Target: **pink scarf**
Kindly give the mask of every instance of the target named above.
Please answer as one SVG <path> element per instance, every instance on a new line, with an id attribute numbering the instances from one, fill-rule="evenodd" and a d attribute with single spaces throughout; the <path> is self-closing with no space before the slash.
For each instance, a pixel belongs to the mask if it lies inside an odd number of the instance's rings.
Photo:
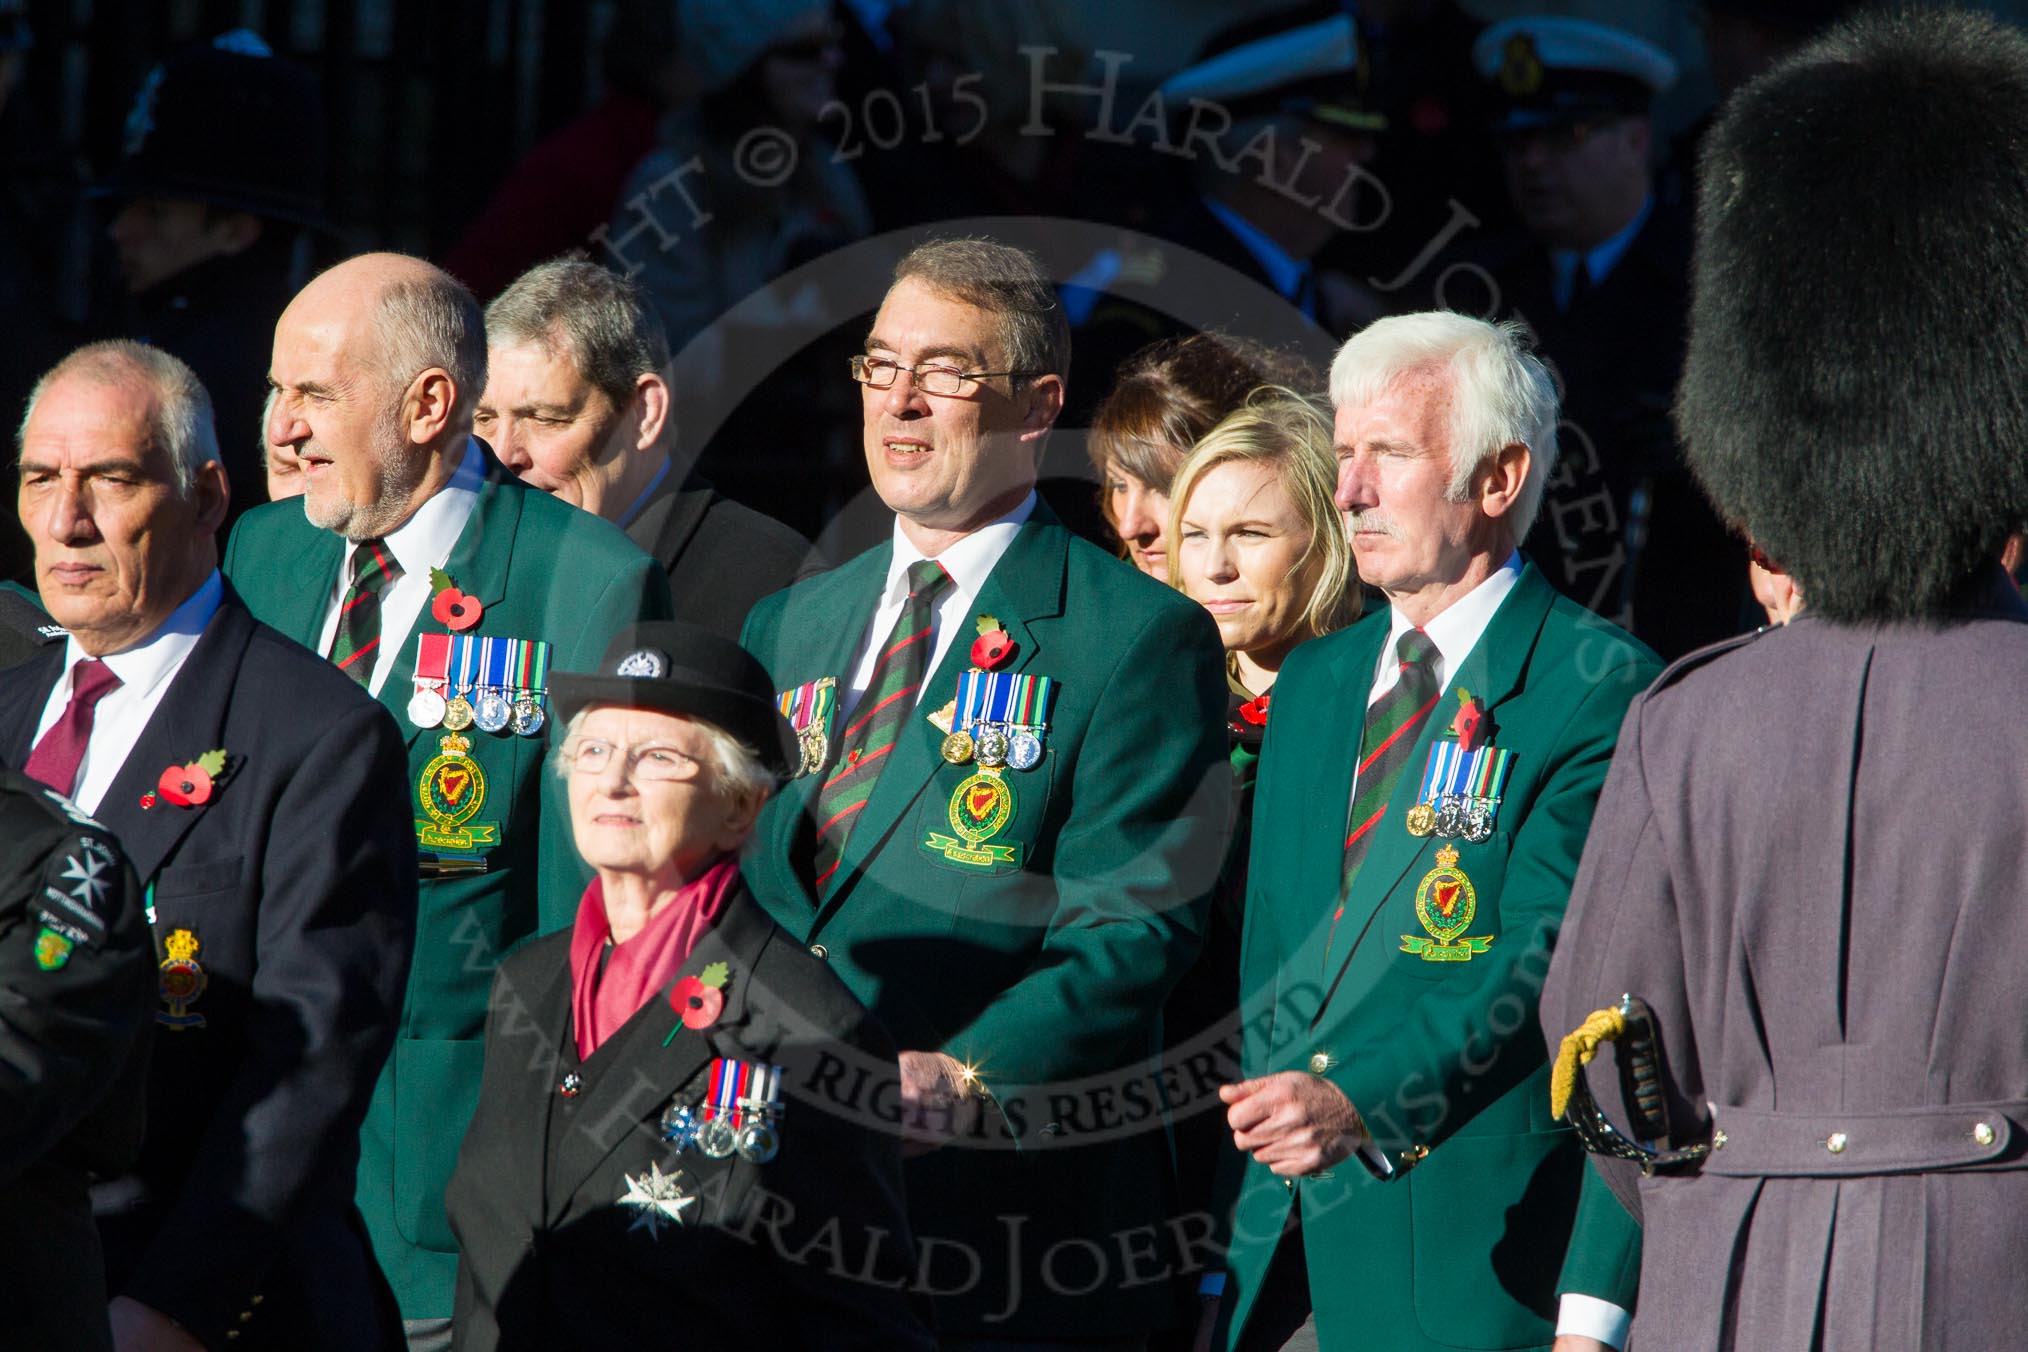
<path id="1" fill-rule="evenodd" d="M 611 936 L 600 880 L 594 878 L 580 902 L 571 944 L 572 1014 L 579 1059 L 588 1059 L 599 1046 L 672 981 L 722 911 L 738 872 L 736 856 L 726 855 L 681 888 L 669 904 L 629 940 L 615 945 L 600 972 L 600 958 Z"/>

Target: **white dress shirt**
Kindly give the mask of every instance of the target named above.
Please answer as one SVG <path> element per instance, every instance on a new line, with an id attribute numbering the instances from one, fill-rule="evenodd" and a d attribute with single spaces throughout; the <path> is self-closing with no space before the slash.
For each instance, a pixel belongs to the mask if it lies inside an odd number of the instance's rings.
<path id="1" fill-rule="evenodd" d="M 202 585 L 172 612 L 162 625 L 141 644 L 101 659 L 121 683 L 102 697 L 95 706 L 93 726 L 71 800 L 88 814 L 95 813 L 153 715 L 167 689 L 222 603 L 223 585 L 220 574 L 214 569 Z M 58 722 L 70 700 L 77 664 L 89 658 L 73 636 L 66 643 L 65 670 L 47 700 L 33 740 L 37 743 Z M 192 759 L 211 748 L 193 746 L 188 753 Z"/>
<path id="2" fill-rule="evenodd" d="M 1448 688 L 1450 678 L 1475 647 L 1493 617 L 1518 580 L 1522 560 L 1516 550 L 1487 578 L 1421 628 L 1436 649 L 1435 673 L 1440 693 Z M 1397 609 L 1391 609 L 1391 630 L 1376 663 L 1375 679 L 1369 693 L 1369 707 L 1397 684 L 1400 676 L 1399 639 L 1416 625 Z"/>
<path id="3" fill-rule="evenodd" d="M 1014 509 L 950 545 L 936 558 L 953 581 L 935 611 L 932 652 L 925 672 L 934 673 L 958 635 L 973 633 L 971 612 L 984 583 L 1035 508 L 1037 498 L 1033 491 Z M 911 565 L 927 558 L 906 536 L 897 517 L 893 538 L 893 554 L 877 610 L 862 640 L 847 689 L 840 695 L 838 716 L 842 727 L 871 681 L 880 647 L 899 617 L 908 596 L 907 571 Z M 915 700 L 919 705 L 929 685 L 926 679 Z"/>
<path id="4" fill-rule="evenodd" d="M 377 697 L 432 594 L 429 570 L 443 567 L 478 502 L 478 496 L 484 482 L 484 458 L 475 441 L 468 439 L 459 463 L 448 482 L 383 541 L 404 571 L 380 596 L 381 640 L 373 655 L 369 690 Z M 336 634 L 341 607 L 352 580 L 352 560 L 358 544 L 348 541 L 320 634 L 318 652 L 328 656 Z M 452 578 L 461 588 L 466 579 Z"/>

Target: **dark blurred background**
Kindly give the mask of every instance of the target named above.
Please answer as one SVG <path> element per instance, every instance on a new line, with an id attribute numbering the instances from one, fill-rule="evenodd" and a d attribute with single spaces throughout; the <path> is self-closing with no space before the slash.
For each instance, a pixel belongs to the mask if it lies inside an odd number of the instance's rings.
<path id="1" fill-rule="evenodd" d="M 727 493 L 788 522 L 842 558 L 886 529 L 860 464 L 857 396 L 843 369 L 901 247 L 951 219 L 1032 220 L 1027 237 L 1066 286 L 1077 335 L 1069 411 L 1045 458 L 1045 493 L 1074 526 L 1110 544 L 1097 512 L 1081 432 L 1118 359 L 1149 338 L 1201 326 L 1223 326 L 1318 357 L 1377 314 L 1440 304 L 1482 308 L 1432 283 L 1454 259 L 1489 269 L 1506 292 L 1484 310 L 1508 314 L 1551 243 L 1517 216 L 1510 188 L 1518 153 L 1580 155 L 1596 123 L 1547 146 L 1497 129 L 1487 100 L 1501 73 L 1474 66 L 1474 39 L 1503 17 L 1552 14 L 1603 23 L 1665 54 L 1674 76 L 1639 113 L 1645 128 L 1635 245 L 1584 266 L 1616 277 L 1622 299 L 1539 295 L 1526 315 L 1566 383 L 1573 444 L 1593 445 L 1616 504 L 1610 529 L 1573 543 L 1599 516 L 1593 487 L 1565 475 L 1531 544 L 1571 553 L 1566 590 L 1622 623 L 1635 621 L 1632 579 L 1587 594 L 1585 550 L 1686 558 L 1691 572 L 1744 569 L 1706 520 L 1672 541 L 1670 505 L 1694 506 L 1666 421 L 1680 331 L 1696 139 L 1726 89 L 1845 5 L 1830 0 L 897 0 L 0 0 L 0 407 L 13 427 L 34 377 L 78 341 L 121 334 L 160 344 L 191 361 L 213 394 L 237 511 L 265 500 L 259 448 L 266 344 L 281 306 L 313 269 L 363 249 L 399 249 L 441 262 L 487 301 L 525 267 L 573 247 L 637 275 L 670 330 L 682 452 Z M 1357 101 L 1386 123 L 1355 145 L 1285 105 L 1271 116 L 1366 167 L 1391 194 L 1387 227 L 1304 239 L 1202 163 L 1147 147 L 1092 142 L 1096 96 L 1037 96 L 1025 47 L 1048 47 L 1047 80 L 1117 83 L 1113 127 L 1125 126 L 1150 92 L 1208 55 L 1330 15 L 1351 16 L 1360 32 Z M 257 244 L 207 253 L 149 276 L 133 205 L 186 197 L 213 204 L 179 229 L 231 230 L 228 208 L 263 218 Z M 786 127 L 802 152 L 780 179 L 741 168 L 745 132 Z M 1263 253 L 1212 219 L 1222 202 L 1279 238 L 1301 274 L 1254 266 Z M 292 73 L 248 81 L 175 60 L 222 45 Z M 0 514 L 0 577 L 27 580 L 26 546 L 10 513 Z M 118 186 L 140 148 L 178 163 L 151 187 Z M 186 179 L 238 157 L 237 182 L 192 189 Z M 1214 281 L 1240 284 L 1231 304 L 1190 279 L 1208 257 Z M 704 169 L 672 191 L 668 170 L 695 150 Z M 669 245 L 646 248 L 645 192 Z M 2018 20 L 2028 0 L 1986 6 Z M 1678 644 L 1635 622 L 1665 652 Z"/>

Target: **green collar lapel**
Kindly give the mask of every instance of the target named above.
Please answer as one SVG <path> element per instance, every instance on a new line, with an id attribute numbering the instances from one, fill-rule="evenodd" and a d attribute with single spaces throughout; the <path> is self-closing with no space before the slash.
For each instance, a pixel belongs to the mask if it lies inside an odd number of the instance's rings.
<path id="1" fill-rule="evenodd" d="M 276 602 L 271 624 L 321 655 L 325 655 L 318 643 L 332 597 L 337 591 L 346 553 L 345 541 L 335 532 L 310 525 L 306 520 L 291 555 L 275 562 L 280 575 L 296 578 L 297 585 L 271 590 L 266 585 L 256 588 L 256 596 L 272 596 Z"/>
<path id="2" fill-rule="evenodd" d="M 831 571 L 797 584 L 789 594 L 774 628 L 772 647 L 754 654 L 779 682 L 797 685 L 827 677 L 835 678 L 840 698 L 851 679 L 860 644 L 873 618 L 892 555 L 892 543 L 884 543 Z M 779 806 L 769 813 L 772 848 L 778 858 L 794 858 L 798 833 L 807 817 L 815 811 L 814 798 L 833 766 L 828 759 L 823 772 L 791 779 L 778 793 Z M 841 715 L 832 721 L 830 753 L 834 757 L 845 720 Z M 798 870 L 788 869 L 799 889 L 814 908 L 817 899 L 808 892 Z"/>
<path id="3" fill-rule="evenodd" d="M 506 599 L 509 568 L 525 495 L 533 491 L 520 484 L 489 454 L 485 456 L 487 475 L 473 510 L 451 551 L 444 570 L 459 590 L 479 598 L 484 609 L 473 634 L 507 634 L 509 627 L 494 619 L 494 607 Z M 405 732 L 410 746 L 427 730 L 412 725 L 406 707 L 414 691 L 414 672 L 421 634 L 441 628 L 426 601 L 379 693 L 379 700 Z M 473 443 L 484 454 L 484 442 Z"/>
<path id="4" fill-rule="evenodd" d="M 934 672 L 867 804 L 848 836 L 843 858 L 820 900 L 825 913 L 836 906 L 871 854 L 883 844 L 942 764 L 940 748 L 944 734 L 926 718 L 954 697 L 959 674 L 971 667 L 972 615 L 953 620 L 961 626 Z M 974 613 L 995 615 L 1018 648 L 1009 671 L 1031 670 L 1040 647 L 1032 622 L 1062 614 L 1068 533 L 1039 500 L 1031 518 L 1023 525 L 978 592 Z"/>
<path id="5" fill-rule="evenodd" d="M 1525 558 L 1519 578 L 1475 645 L 1451 675 L 1439 704 L 1423 725 L 1405 771 L 1359 871 L 1323 961 L 1332 980 L 1323 1005 L 1328 1006 L 1344 976 L 1346 965 L 1384 903 L 1413 867 L 1434 868 L 1433 855 L 1441 843 L 1434 837 L 1417 838 L 1406 830 L 1405 817 L 1433 745 L 1449 736 L 1459 687 L 1468 689 L 1486 706 L 1495 726 L 1495 745 L 1500 743 L 1497 708 L 1517 689 L 1555 592 Z M 1349 803 L 1351 777 L 1348 771 L 1339 784 L 1338 804 Z M 1377 648 L 1366 651 L 1365 687 L 1370 688 L 1372 664 L 1378 657 Z M 1378 628 L 1383 641 L 1389 620 Z"/>

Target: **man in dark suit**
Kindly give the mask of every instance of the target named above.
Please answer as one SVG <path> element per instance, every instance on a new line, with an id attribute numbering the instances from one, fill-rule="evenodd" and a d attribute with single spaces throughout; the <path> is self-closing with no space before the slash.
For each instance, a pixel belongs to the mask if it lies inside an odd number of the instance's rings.
<path id="1" fill-rule="evenodd" d="M 1652 43 L 1607 25 L 1561 17 L 1524 17 L 1496 23 L 1479 36 L 1473 53 L 1494 100 L 1502 164 L 1522 229 L 1462 247 L 1449 265 L 1431 271 L 1440 280 L 1437 307 L 1519 319 L 1531 326 L 1564 391 L 1560 458 L 1528 545 L 1544 573 L 1560 591 L 1636 634 L 1667 658 L 1739 631 L 1746 553 L 1716 519 L 1685 469 L 1667 416 L 1682 362 L 1690 242 L 1688 205 L 1661 197 L 1654 188 L 1651 103 L 1676 78 L 1676 62 Z"/>
<path id="2" fill-rule="evenodd" d="M 0 677 L 0 759 L 75 799 L 116 833 L 143 882 L 160 955 L 147 1132 L 138 1166 L 95 1190 L 120 1347 L 220 1346 L 381 1347 L 394 1332 L 393 1309 L 350 1201 L 359 1123 L 393 1037 L 413 931 L 416 889 L 399 734 L 386 714 L 314 656 L 254 620 L 217 571 L 214 535 L 227 499 L 208 397 L 186 366 L 160 350 L 117 341 L 79 349 L 38 383 L 21 433 L 20 516 L 35 544 L 39 592 L 70 635 L 62 647 Z"/>
<path id="3" fill-rule="evenodd" d="M 863 389 L 864 449 L 875 491 L 895 514 L 891 542 L 756 606 L 742 642 L 768 667 L 803 740 L 803 775 L 768 804 L 747 869 L 756 894 L 785 928 L 826 958 L 899 1043 L 903 1104 L 929 1119 L 908 1179 L 911 1216 L 947 1348 L 1021 1339 L 1022 1347 L 1132 1346 L 1167 1313 L 1165 1195 L 1168 1154 L 1159 1109 L 1137 1078 L 1158 1046 L 1162 1002 L 1196 955 L 1230 810 L 1224 727 L 1226 688 L 1214 626 L 1202 608 L 1071 535 L 1035 498 L 1037 455 L 1061 408 L 1069 339 L 1051 289 L 1032 256 L 989 239 L 924 244 L 903 260 L 853 370 Z M 1090 1264 L 1098 1236 L 1136 1252 Z"/>
<path id="4" fill-rule="evenodd" d="M 2028 730 L 2016 713 L 2019 673 L 2028 668 L 2028 609 L 1997 562 L 2028 498 L 2027 341 L 2004 317 L 2028 307 L 2028 261 L 2018 234 L 2028 210 L 2028 35 L 1973 10 L 1915 10 L 1850 19 L 1733 97 L 1704 143 L 1692 329 L 1677 414 L 1692 466 L 1718 506 L 1802 591 L 1803 611 L 1788 622 L 1680 661 L 1631 707 L 1602 793 L 1541 1005 L 1544 1034 L 1565 1042 L 1571 1071 L 1591 1041 L 1646 1021 L 1660 1054 L 1588 1074 L 1615 1135 L 1590 1125 L 1606 1180 L 1641 1218 L 1645 1242 L 1633 1343 L 1641 1349 L 1918 1348 L 1930 1352 L 2022 1346 L 2019 1255 L 2028 1250 L 2028 985 L 2019 959 L 2028 935 L 2021 883 Z"/>
<path id="5" fill-rule="evenodd" d="M 666 618 L 670 600 L 663 572 L 611 524 L 520 484 L 470 434 L 471 408 L 487 369 L 482 316 L 470 293 L 431 264 L 397 254 L 366 254 L 339 264 L 305 286 L 276 326 L 268 439 L 302 461 L 303 496 L 250 511 L 233 533 L 224 567 L 255 615 L 336 664 L 394 715 L 407 748 L 405 805 L 422 856 L 416 952 L 400 1032 L 363 1125 L 358 1198 L 376 1253 L 417 1340 L 448 1341 L 456 1253 L 441 1199 L 478 1091 L 487 990 L 498 958 L 529 933 L 566 924 L 585 880 L 551 776 L 543 774 L 546 668 L 589 668 L 618 629 L 640 618 Z"/>
<path id="6" fill-rule="evenodd" d="M 0 1299 L 5 1299 L 9 1340 L 53 1352 L 103 1352 L 110 1347 L 104 1265 L 88 1192 L 89 1175 L 113 1175 L 131 1167 L 143 1125 L 145 1033 L 153 996 L 152 954 L 139 885 L 113 837 L 54 791 L 11 770 L 0 769 L 0 1060 L 9 1070 L 0 1083 Z"/>
<path id="7" fill-rule="evenodd" d="M 488 382 L 474 413 L 474 429 L 523 482 L 611 521 L 662 564 L 669 578 L 676 616 L 735 639 L 754 601 L 822 568 L 810 544 L 789 527 L 719 494 L 697 474 L 679 472 L 668 454 L 674 423 L 668 343 L 661 322 L 630 281 L 590 261 L 563 257 L 524 273 L 487 308 Z"/>

